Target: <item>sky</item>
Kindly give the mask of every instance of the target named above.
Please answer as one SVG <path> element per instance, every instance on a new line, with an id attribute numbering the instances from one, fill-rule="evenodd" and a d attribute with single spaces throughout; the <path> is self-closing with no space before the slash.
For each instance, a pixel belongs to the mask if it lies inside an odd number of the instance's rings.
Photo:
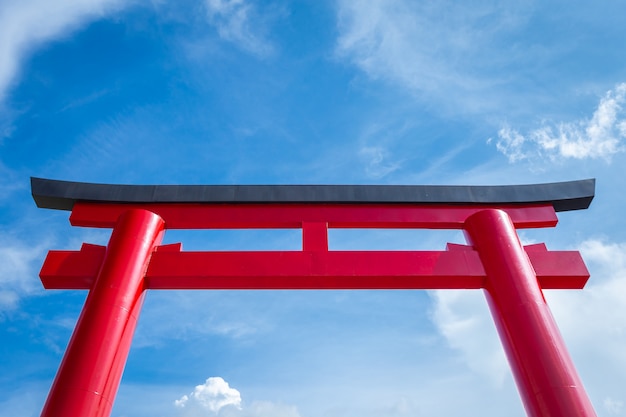
<path id="1" fill-rule="evenodd" d="M 626 2 L 540 1 L 276 0 L 57 0 L 0 1 L 0 416 L 38 416 L 85 298 L 85 291 L 45 291 L 37 277 L 47 250 L 78 250 L 82 242 L 106 245 L 110 230 L 71 228 L 67 212 L 37 209 L 30 194 L 30 176 L 72 181 L 129 184 L 425 184 L 475 185 L 526 184 L 597 178 L 596 196 L 589 210 L 560 213 L 557 228 L 520 231 L 523 243 L 545 242 L 552 250 L 580 250 L 592 275 L 584 290 L 546 290 L 546 297 L 591 400 L 599 416 L 626 416 L 626 231 L 623 213 L 626 148 Z M 148 292 L 112 415 L 116 417 L 304 417 L 525 416 L 482 291 L 434 291 L 159 291 Z M 444 250 L 446 242 L 465 243 L 461 233 L 423 230 L 330 230 L 330 249 Z M 186 250 L 299 249 L 300 231 L 247 231 L 168 231 L 165 243 L 182 241 Z"/>

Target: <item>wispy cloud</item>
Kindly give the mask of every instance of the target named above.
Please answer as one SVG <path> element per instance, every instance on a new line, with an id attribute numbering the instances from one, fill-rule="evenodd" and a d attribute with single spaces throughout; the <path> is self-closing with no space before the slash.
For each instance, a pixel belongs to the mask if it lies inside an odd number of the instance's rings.
<path id="1" fill-rule="evenodd" d="M 206 6 L 209 22 L 216 27 L 219 35 L 222 39 L 235 44 L 241 48 L 247 51 L 260 56 L 266 56 L 270 54 L 274 51 L 274 47 L 266 37 L 265 32 L 265 28 L 267 16 L 261 15 L 253 3 L 245 0 L 206 0 Z"/>
<path id="2" fill-rule="evenodd" d="M 621 401 L 612 399 L 611 397 L 607 397 L 603 402 L 603 405 L 609 415 L 621 415 L 621 412 L 623 408 L 624 403 Z"/>
<path id="3" fill-rule="evenodd" d="M 45 245 L 27 246 L 18 243 L 8 247 L 8 242 L 15 240 L 5 235 L 6 246 L 0 246 L 0 312 L 16 308 L 21 297 L 33 293 L 37 287 L 37 283 L 33 278 L 36 274 L 35 262 L 41 258 L 45 250 Z"/>
<path id="4" fill-rule="evenodd" d="M 0 159 L 0 201 L 9 201 L 9 199 L 14 192 L 24 190 L 25 186 L 25 183 L 17 172 L 6 167 Z M 0 131 L 0 146 L 2 143 L 2 135 Z"/>
<path id="5" fill-rule="evenodd" d="M 394 161 L 389 151 L 385 148 L 381 146 L 367 146 L 360 149 L 359 154 L 360 158 L 364 161 L 366 174 L 369 178 L 378 179 L 382 178 L 395 171 L 402 166 L 399 161 Z"/>
<path id="6" fill-rule="evenodd" d="M 495 109 L 498 103 L 487 104 L 489 92 L 493 93 L 504 80 L 494 75 L 494 68 L 516 68 L 513 64 L 522 54 L 494 53 L 494 49 L 499 47 L 498 40 L 508 37 L 524 24 L 529 13 L 527 6 L 512 2 L 503 2 L 496 5 L 491 2 L 476 2 L 468 3 L 448 1 L 434 2 L 415 2 L 399 0 L 360 2 L 341 0 L 338 6 L 338 23 L 339 35 L 336 47 L 337 54 L 355 65 L 372 78 L 392 82 L 427 100 L 435 99 L 438 104 L 452 105 L 456 109 L 462 108 L 471 113 L 487 105 Z"/>
<path id="7" fill-rule="evenodd" d="M 486 378 L 496 386 L 501 384 L 508 371 L 508 366 L 483 294 L 479 291 L 456 290 L 432 291 L 431 296 L 434 300 L 434 306 L 431 314 L 434 323 L 449 345 L 459 353 L 467 365 L 473 372 Z"/>
<path id="8" fill-rule="evenodd" d="M 160 345 L 172 340 L 190 342 L 207 336 L 217 336 L 241 343 L 248 343 L 257 336 L 271 330 L 272 324 L 268 322 L 266 316 L 244 309 L 239 308 L 232 298 L 237 296 L 231 293 L 223 294 L 212 292 L 180 291 L 182 292 L 165 293 L 155 292 L 151 293 L 142 312 L 142 319 L 153 324 L 138 329 L 134 341 L 134 346 L 140 347 Z M 224 314 L 215 314 L 209 310 L 198 310 L 197 305 L 210 305 Z M 173 310 L 196 319 L 181 321 L 179 316 L 170 314 Z"/>
<path id="9" fill-rule="evenodd" d="M 134 2 L 123 0 L 62 0 L 58 1 L 36 0 L 10 1 L 0 1 L 0 102 L 4 101 L 7 91 L 18 76 L 20 65 L 27 55 L 40 45 L 53 40 L 62 38 L 78 28 L 93 20 L 101 18 Z"/>
<path id="10" fill-rule="evenodd" d="M 247 406 L 245 406 L 240 410 L 229 408 L 224 414 L 223 412 L 224 417 L 302 417 L 298 411 L 297 407 L 290 405 L 279 404 L 267 401 L 257 401 Z"/>
<path id="11" fill-rule="evenodd" d="M 521 133 L 517 130 L 507 126 L 500 129 L 495 145 L 500 152 L 507 156 L 510 162 L 517 162 L 542 157 L 553 160 L 568 158 L 576 159 L 599 158 L 610 160 L 613 155 L 624 150 L 623 142 L 626 138 L 626 110 L 624 106 L 626 102 L 626 83 L 621 83 L 607 93 L 600 101 L 592 117 L 588 119 L 565 123 L 547 124 L 526 133 Z"/>
<path id="12" fill-rule="evenodd" d="M 401 169 L 409 156 L 406 152 L 401 156 L 397 154 L 396 149 L 402 141 L 408 140 L 412 140 L 411 133 L 412 123 L 403 121 L 398 121 L 396 115 L 385 115 L 376 116 L 367 121 L 361 128 L 358 141 L 357 155 L 367 178 L 375 180 L 379 180 Z"/>

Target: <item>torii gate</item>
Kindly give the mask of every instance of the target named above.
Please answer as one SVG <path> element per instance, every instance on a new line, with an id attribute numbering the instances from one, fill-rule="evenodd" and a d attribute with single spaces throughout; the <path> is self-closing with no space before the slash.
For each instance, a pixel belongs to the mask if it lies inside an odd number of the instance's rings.
<path id="1" fill-rule="evenodd" d="M 84 243 L 79 251 L 49 251 L 39 276 L 46 289 L 88 289 L 89 293 L 42 412 L 43 417 L 109 417 L 147 289 L 483 289 L 528 415 L 533 417 L 578 416 L 590 417 L 596 415 L 544 298 L 542 289 L 582 289 L 590 276 L 578 251 L 548 251 L 544 243 L 522 247 L 515 229 L 550 227 L 557 225 L 556 212 L 588 208 L 594 195 L 595 179 L 538 185 L 490 186 L 244 185 L 240 186 L 160 185 L 145 186 L 94 184 L 31 178 L 32 194 L 38 207 L 71 211 L 70 222 L 73 226 L 113 228 L 107 247 Z M 445 251 L 329 251 L 327 228 L 394 228 L 463 229 L 469 245 L 448 244 Z M 302 251 L 237 251 L 183 252 L 181 244 L 160 245 L 165 229 L 250 229 L 302 228 Z"/>

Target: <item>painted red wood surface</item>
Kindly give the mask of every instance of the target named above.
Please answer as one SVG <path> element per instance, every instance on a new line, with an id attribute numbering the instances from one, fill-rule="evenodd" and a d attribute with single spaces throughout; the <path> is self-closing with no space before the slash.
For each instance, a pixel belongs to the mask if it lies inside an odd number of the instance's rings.
<path id="1" fill-rule="evenodd" d="M 478 251 L 487 274 L 485 294 L 524 405 L 528 415 L 534 417 L 563 416 L 592 417 L 596 414 L 579 377 L 541 290 L 537 283 L 535 271 L 520 243 L 513 224 L 507 214 L 501 210 L 483 210 L 466 220 L 466 232 L 468 239 Z"/>
<path id="2" fill-rule="evenodd" d="M 112 235 L 105 255 L 72 335 L 41 415 L 47 417 L 105 417 L 110 415 L 126 361 L 143 301 L 145 290 L 143 283 L 145 270 L 151 254 L 162 239 L 164 228 L 163 220 L 151 212 L 134 209 L 126 212 L 119 218 Z"/>
<path id="3" fill-rule="evenodd" d="M 463 251 L 338 251 L 318 252 L 314 251 L 222 252 L 174 252 L 157 250 L 152 256 L 145 275 L 145 285 L 147 289 L 190 289 L 424 289 L 484 289 L 486 274 L 477 252 L 473 250 Z M 40 276 L 45 289 L 90 289 L 105 254 L 105 248 L 89 245 L 78 251 L 50 251 L 44 263 Z M 535 270 L 539 284 L 544 289 L 582 289 L 589 278 L 589 273 L 578 251 L 536 251 L 529 250 L 528 255 Z"/>
<path id="4" fill-rule="evenodd" d="M 129 204 L 97 204 L 85 202 L 76 202 L 70 217 L 72 226 L 112 228 L 120 214 L 133 207 L 144 209 L 153 212 L 165 220 L 167 229 L 268 229 L 301 228 L 303 223 L 326 223 L 329 228 L 411 228 L 434 229 L 463 229 L 465 220 L 472 214 L 489 207 L 477 205 L 419 205 L 397 204 L 198 204 L 167 203 Z M 536 228 L 556 226 L 558 220 L 552 204 L 548 203 L 543 205 L 522 206 L 516 205 L 505 205 L 496 207 L 507 212 L 512 219 L 516 228 Z"/>
<path id="5" fill-rule="evenodd" d="M 528 414 L 534 417 L 595 415 L 543 297 L 541 288 L 582 288 L 590 276 L 580 255 L 574 251 L 549 251 L 543 244 L 521 247 L 515 228 L 554 227 L 558 220 L 551 204 L 523 206 L 368 204 L 127 204 L 91 203 L 78 201 L 74 206 L 70 219 L 74 226 L 114 228 L 108 247 L 86 244 L 78 251 L 49 251 L 40 274 L 44 287 L 52 289 L 89 289 L 89 295 L 42 413 L 46 417 L 109 416 L 146 289 L 484 289 Z M 159 246 L 164 229 L 183 229 L 302 228 L 302 251 L 183 251 L 180 244 Z M 447 249 L 439 251 L 328 251 L 328 228 L 415 228 L 464 230 L 471 245 L 448 244 Z"/>

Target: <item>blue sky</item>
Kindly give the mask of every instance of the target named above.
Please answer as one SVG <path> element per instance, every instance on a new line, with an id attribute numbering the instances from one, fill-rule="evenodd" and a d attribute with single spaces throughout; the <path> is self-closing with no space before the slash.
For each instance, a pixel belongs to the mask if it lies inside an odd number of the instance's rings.
<path id="1" fill-rule="evenodd" d="M 47 249 L 78 249 L 82 242 L 106 244 L 109 231 L 70 228 L 67 213 L 37 209 L 30 195 L 29 176 L 89 182 L 143 184 L 512 184 L 597 178 L 596 198 L 588 211 L 560 213 L 557 228 L 520 232 L 523 242 L 546 242 L 550 249 L 580 249 L 593 276 L 583 291 L 546 291 L 547 298 L 597 412 L 602 416 L 626 416 L 626 231 L 623 217 L 626 127 L 625 3 L 620 1 L 583 2 L 385 1 L 116 0 L 0 0 L 0 415 L 38 416 L 86 294 L 80 291 L 43 291 L 37 276 Z M 226 292 L 150 292 L 147 297 L 112 416 L 222 417 L 482 416 L 525 415 L 483 297 L 480 291 Z M 464 242 L 458 232 L 388 231 L 331 231 L 330 244 L 333 249 L 444 249 L 446 241 Z M 296 249 L 300 243 L 298 231 L 168 232 L 167 242 L 183 241 L 186 249 Z"/>

